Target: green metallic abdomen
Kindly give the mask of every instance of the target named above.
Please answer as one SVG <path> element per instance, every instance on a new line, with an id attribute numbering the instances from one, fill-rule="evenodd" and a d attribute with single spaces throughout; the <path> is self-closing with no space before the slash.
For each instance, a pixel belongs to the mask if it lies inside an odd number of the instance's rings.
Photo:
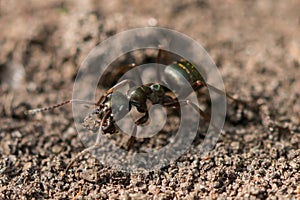
<path id="1" fill-rule="evenodd" d="M 167 83 L 169 88 L 171 89 L 180 96 L 183 97 L 187 96 L 192 90 L 193 84 L 199 80 L 204 83 L 204 78 L 206 78 L 206 74 L 203 73 L 205 72 L 200 72 L 204 75 L 202 76 L 198 70 L 194 65 L 187 61 L 179 61 L 177 62 L 172 64 L 166 67 L 164 71 L 165 79 L 166 83 Z"/>

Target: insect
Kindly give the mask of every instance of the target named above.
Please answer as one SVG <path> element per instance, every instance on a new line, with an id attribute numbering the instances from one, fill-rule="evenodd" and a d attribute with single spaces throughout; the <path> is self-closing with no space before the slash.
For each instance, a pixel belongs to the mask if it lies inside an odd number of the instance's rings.
<path id="1" fill-rule="evenodd" d="M 32 114 L 57 108 L 69 103 L 75 103 L 95 105 L 96 109 L 85 117 L 83 121 L 83 126 L 89 130 L 98 131 L 98 135 L 95 144 L 85 149 L 72 158 L 67 167 L 66 172 L 80 156 L 99 147 L 100 143 L 100 134 L 113 134 L 119 131 L 115 122 L 122 118 L 135 107 L 137 111 L 141 114 L 141 117 L 136 120 L 132 135 L 128 142 L 128 149 L 132 144 L 136 135 L 137 126 L 144 124 L 149 120 L 149 113 L 147 103 L 149 101 L 153 104 L 159 104 L 165 107 L 180 107 L 180 105 L 185 105 L 193 107 L 205 120 L 210 121 L 210 115 L 204 112 L 199 106 L 188 100 L 178 100 L 174 94 L 174 92 L 160 83 L 149 83 L 133 87 L 128 90 L 126 95 L 125 95 L 115 90 L 132 82 L 128 79 L 120 82 L 106 91 L 99 99 L 96 103 L 87 101 L 74 99 L 49 107 L 31 110 L 27 111 L 27 114 Z M 204 87 L 206 87 L 222 95 L 226 95 L 230 99 L 239 103 L 246 105 L 249 103 L 235 98 L 205 82 L 205 78 L 199 73 L 195 65 L 185 60 L 179 60 L 167 66 L 164 70 L 167 81 L 172 83 L 175 87 L 176 92 L 179 92 L 183 97 L 187 97 L 192 91 L 185 90 L 185 85 L 187 81 L 192 87 L 193 91 L 196 91 Z M 114 113 L 112 107 L 112 99 L 114 99 Z"/>

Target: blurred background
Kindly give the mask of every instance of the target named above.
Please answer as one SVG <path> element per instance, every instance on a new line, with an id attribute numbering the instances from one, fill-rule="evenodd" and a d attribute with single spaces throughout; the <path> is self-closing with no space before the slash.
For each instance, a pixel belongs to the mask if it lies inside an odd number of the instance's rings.
<path id="1" fill-rule="evenodd" d="M 261 1 L 216 0 L 158 1 L 143 2 L 135 0 L 127 1 L 105 0 L 68 1 L 54 0 L 48 1 L 30 0 L 26 1 L 8 0 L 0 0 L 0 151 L 0 198 L 82 198 L 86 196 L 93 198 L 141 198 L 148 197 L 171 198 L 194 198 L 198 196 L 216 199 L 229 196 L 241 198 L 264 198 L 276 196 L 289 199 L 299 197 L 300 191 L 299 168 L 300 164 L 299 137 L 300 111 L 300 17 L 299 13 L 300 1 L 296 0 L 280 1 L 267 0 Z M 253 113 L 247 120 L 243 119 L 241 108 L 229 102 L 228 121 L 225 126 L 227 135 L 223 136 L 206 160 L 191 154 L 184 155 L 179 161 L 180 165 L 169 166 L 161 172 L 150 175 L 122 174 L 100 165 L 95 165 L 93 158 L 79 162 L 70 174 L 63 179 L 59 174 L 65 167 L 68 160 L 73 157 L 84 148 L 77 136 L 72 119 L 71 106 L 67 106 L 47 114 L 40 114 L 32 117 L 24 116 L 24 110 L 57 103 L 71 98 L 73 85 L 77 71 L 89 52 L 100 42 L 117 33 L 133 28 L 155 26 L 169 28 L 185 34 L 202 44 L 214 61 L 222 74 L 226 90 L 230 93 L 244 99 L 264 102 L 272 120 L 277 121 L 277 125 L 272 124 L 263 114 Z"/>

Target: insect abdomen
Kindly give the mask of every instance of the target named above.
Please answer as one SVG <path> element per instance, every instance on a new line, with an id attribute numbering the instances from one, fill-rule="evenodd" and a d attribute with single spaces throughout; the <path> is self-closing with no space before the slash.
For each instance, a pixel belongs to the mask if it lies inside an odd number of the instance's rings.
<path id="1" fill-rule="evenodd" d="M 180 96 L 184 96 L 188 95 L 191 91 L 193 84 L 198 81 L 204 82 L 204 79 L 200 73 L 194 65 L 187 61 L 179 61 L 177 62 L 172 64 L 166 67 L 164 71 L 165 75 L 165 80 L 169 87 L 173 89 L 175 93 L 179 94 Z M 205 77 L 207 75 L 203 74 L 204 78 Z"/>

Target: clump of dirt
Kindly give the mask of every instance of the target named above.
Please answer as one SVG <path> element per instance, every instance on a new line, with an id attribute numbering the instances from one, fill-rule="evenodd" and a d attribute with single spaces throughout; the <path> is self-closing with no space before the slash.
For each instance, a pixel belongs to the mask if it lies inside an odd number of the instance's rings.
<path id="1" fill-rule="evenodd" d="M 221 4 L 215 0 L 203 1 L 195 0 L 183 1 L 153 1 L 147 4 L 142 4 L 138 1 L 123 2 L 119 1 L 28 1 L 12 1 L 0 1 L 0 22 L 1 26 L 0 39 L 1 52 L 0 57 L 0 92 L 1 96 L 0 113 L 0 199 L 19 199 L 24 198 L 49 199 L 75 198 L 82 199 L 153 198 L 166 199 L 177 198 L 200 199 L 204 198 L 221 199 L 229 197 L 241 199 L 265 199 L 298 199 L 300 194 L 300 82 L 299 78 L 300 62 L 300 30 L 298 10 L 300 3 L 296 1 L 246 1 L 227 0 Z M 24 115 L 24 111 L 33 108 L 55 104 L 71 98 L 73 85 L 79 67 L 93 47 L 116 33 L 133 28 L 147 26 L 158 26 L 170 28 L 186 34 L 202 44 L 216 63 L 223 77 L 227 92 L 241 98 L 261 105 L 257 112 L 229 100 L 227 118 L 223 132 L 214 148 L 205 156 L 199 156 L 195 147 L 181 156 L 177 161 L 158 171 L 146 173 L 125 173 L 101 164 L 88 155 L 73 165 L 67 174 L 61 175 L 69 161 L 84 148 L 74 126 L 71 107 L 65 106 L 49 112 L 32 116 Z M 144 55 L 143 59 L 153 59 L 154 53 Z M 126 57 L 122 60 L 128 64 L 136 60 Z M 164 145 L 164 138 L 154 145 Z"/>

